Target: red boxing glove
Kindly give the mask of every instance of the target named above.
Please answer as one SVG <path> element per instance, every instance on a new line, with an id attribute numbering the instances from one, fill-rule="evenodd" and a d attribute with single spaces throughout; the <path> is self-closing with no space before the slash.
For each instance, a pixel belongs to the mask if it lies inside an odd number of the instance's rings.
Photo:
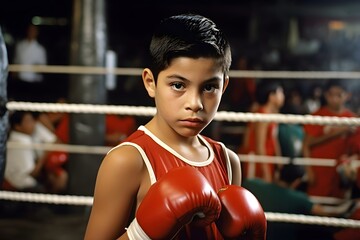
<path id="1" fill-rule="evenodd" d="M 136 217 L 132 222 L 127 230 L 128 237 L 132 240 L 161 239 L 170 239 L 175 236 L 178 231 L 185 225 L 189 223 L 199 226 L 205 226 L 216 220 L 219 216 L 221 209 L 221 204 L 216 192 L 212 188 L 205 177 L 196 169 L 187 166 L 173 169 L 166 174 L 155 183 L 151 187 L 138 208 L 136 213 Z"/>
<path id="2" fill-rule="evenodd" d="M 255 196 L 249 191 L 242 187 L 234 185 L 229 185 L 219 190 L 218 195 L 222 205 L 222 208 L 220 216 L 216 222 L 216 224 L 220 232 L 225 239 L 252 240 L 266 240 L 266 232 L 267 224 L 265 215 L 262 207 Z"/>

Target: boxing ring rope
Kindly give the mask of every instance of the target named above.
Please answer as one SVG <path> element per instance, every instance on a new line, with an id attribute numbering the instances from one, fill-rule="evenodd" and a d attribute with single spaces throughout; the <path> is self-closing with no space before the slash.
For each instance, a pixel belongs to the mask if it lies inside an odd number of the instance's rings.
<path id="1" fill-rule="evenodd" d="M 8 102 L 6 106 L 9 111 L 20 110 L 43 112 L 89 113 L 108 114 L 116 114 L 142 116 L 153 116 L 157 110 L 153 107 L 137 106 L 125 106 L 81 104 L 51 103 Z M 360 118 L 349 118 L 325 117 L 305 115 L 265 114 L 219 111 L 216 115 L 214 120 L 220 121 L 239 122 L 274 122 L 294 124 L 342 125 L 356 126 L 360 126 Z M 309 71 L 245 71 L 231 70 L 229 73 L 230 77 L 242 78 L 245 77 L 264 78 L 311 79 L 327 79 L 331 78 L 354 79 L 360 79 L 360 72 L 341 72 L 335 71 L 331 72 Z M 142 69 L 134 68 L 115 68 L 70 66 L 28 65 L 9 65 L 9 71 L 15 72 L 24 71 L 29 71 L 47 73 L 84 74 L 102 74 L 133 75 L 140 76 Z M 91 206 L 93 201 L 93 197 L 83 196 L 75 196 L 4 191 L 0 191 L 0 199 L 18 201 L 58 204 L 80 205 Z M 291 214 L 266 212 L 266 217 L 268 221 L 321 225 L 340 227 L 360 228 L 360 220 Z M 58 144 L 33 144 L 26 146 L 9 142 L 7 144 L 7 148 L 20 148 L 29 147 L 37 149 L 54 150 L 60 150 L 77 153 L 105 154 L 111 147 L 97 146 L 89 146 Z M 291 159 L 283 157 L 276 157 L 248 155 L 239 155 L 243 161 L 277 162 L 282 163 L 289 163 Z M 319 163 L 316 159 L 308 159 L 297 158 L 292 160 L 295 164 L 312 165 Z M 332 159 L 321 159 L 323 166 L 333 166 L 337 163 Z M 356 167 L 360 166 L 359 160 L 356 160 Z"/>
<path id="2" fill-rule="evenodd" d="M 294 79 L 328 79 L 332 78 L 351 79 L 360 79 L 360 72 L 336 71 L 276 71 L 246 70 L 229 70 L 229 77 L 240 78 L 250 77 L 257 78 L 271 78 Z M 15 72 L 26 71 L 49 73 L 79 74 L 106 74 L 125 75 L 140 76 L 143 69 L 137 68 L 124 68 L 102 67 L 78 66 L 70 66 L 48 65 L 18 65 L 14 64 L 9 66 L 9 71 Z"/>
<path id="3" fill-rule="evenodd" d="M 157 110 L 153 107 L 139 106 L 129 106 L 89 104 L 50 103 L 40 103 L 18 102 L 8 102 L 6 105 L 7 109 L 12 110 L 24 110 L 42 112 L 55 112 L 78 113 L 114 114 L 132 115 L 139 116 L 153 116 Z M 281 114 L 268 114 L 256 113 L 234 112 L 219 111 L 215 116 L 214 120 L 220 121 L 237 122 L 257 122 L 255 121 L 264 122 L 274 122 L 294 124 L 299 123 L 303 124 L 332 125 L 343 125 L 360 126 L 360 118 L 354 117 L 351 118 L 347 117 L 329 117 L 319 116 L 303 115 Z"/>
<path id="4" fill-rule="evenodd" d="M 81 196 L 60 195 L 52 194 L 26 193 L 6 191 L 0 191 L 0 199 L 7 200 L 42 203 L 59 204 L 78 205 L 91 206 L 93 202 L 93 197 Z M 320 217 L 307 215 L 289 214 L 283 213 L 265 212 L 266 217 L 267 221 L 283 222 L 294 223 L 309 224 L 314 225 L 324 225 L 328 226 L 339 227 L 360 228 L 360 221 L 356 220 L 340 218 L 328 217 Z"/>
<path id="5" fill-rule="evenodd" d="M 96 154 L 105 155 L 112 147 L 100 146 L 74 145 L 65 144 L 37 143 L 26 144 L 22 143 L 7 141 L 7 149 L 13 148 L 11 149 L 31 148 L 36 150 L 55 151 L 63 151 L 71 153 Z M 278 156 L 255 155 L 247 154 L 238 154 L 242 162 L 254 162 L 269 163 L 288 164 L 291 162 L 296 165 L 326 166 L 331 167 L 336 166 L 337 161 L 334 159 L 302 158 L 298 157 L 297 158 L 293 158 Z M 360 160 L 353 160 L 355 168 L 360 167 Z"/>

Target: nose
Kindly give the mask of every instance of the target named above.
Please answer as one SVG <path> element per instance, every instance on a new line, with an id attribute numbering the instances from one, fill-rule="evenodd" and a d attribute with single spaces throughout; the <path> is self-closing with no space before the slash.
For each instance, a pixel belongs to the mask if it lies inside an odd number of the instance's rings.
<path id="1" fill-rule="evenodd" d="M 189 92 L 188 96 L 187 97 L 187 104 L 186 109 L 189 110 L 196 112 L 203 110 L 203 105 L 202 98 L 200 93 L 196 91 L 192 92 Z"/>

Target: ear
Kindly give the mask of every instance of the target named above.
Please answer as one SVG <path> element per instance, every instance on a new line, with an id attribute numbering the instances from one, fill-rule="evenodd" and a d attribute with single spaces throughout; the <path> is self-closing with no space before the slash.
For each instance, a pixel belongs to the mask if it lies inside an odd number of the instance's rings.
<path id="1" fill-rule="evenodd" d="M 224 81 L 224 83 L 222 93 L 224 93 L 228 85 L 229 81 L 229 77 L 230 76 L 226 75 Z"/>
<path id="2" fill-rule="evenodd" d="M 153 98 L 155 97 L 156 83 L 153 74 L 151 70 L 147 68 L 145 68 L 142 73 L 142 75 L 143 83 L 147 91 L 149 96 Z"/>

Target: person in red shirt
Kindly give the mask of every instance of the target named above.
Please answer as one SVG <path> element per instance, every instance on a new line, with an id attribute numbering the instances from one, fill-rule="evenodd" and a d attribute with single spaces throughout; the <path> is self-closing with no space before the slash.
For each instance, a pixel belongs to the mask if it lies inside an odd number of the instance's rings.
<path id="1" fill-rule="evenodd" d="M 277 136 L 278 128 L 278 124 L 274 122 L 249 122 L 246 131 L 244 135 L 243 142 L 238 153 L 245 154 L 252 154 L 266 156 L 280 156 L 281 154 L 280 148 Z M 282 86 L 278 81 L 268 80 L 264 80 L 258 84 L 256 94 L 257 104 L 255 112 L 258 113 L 271 114 L 278 113 L 284 103 L 285 98 Z M 272 163 L 255 163 L 243 162 L 243 178 L 251 178 L 256 177 L 261 178 L 268 182 L 272 182 L 275 174 L 276 165 Z"/>
<path id="2" fill-rule="evenodd" d="M 326 125 L 318 125 L 306 124 L 304 126 L 305 136 L 303 144 L 303 151 L 304 157 L 327 159 L 334 159 L 339 160 L 341 156 L 345 153 L 347 140 L 350 134 L 354 131 L 354 127 L 350 126 Z M 324 196 L 341 198 L 345 197 L 345 189 L 341 188 L 340 176 L 337 170 L 336 166 L 332 167 L 324 166 L 311 166 L 307 168 L 308 183 L 308 187 L 307 191 L 309 195 L 316 196 Z M 338 79 L 332 79 L 325 85 L 324 96 L 325 104 L 312 114 L 314 116 L 347 117 L 354 117 L 355 115 L 350 109 L 346 108 L 345 104 L 348 100 L 350 96 L 344 82 Z"/>

